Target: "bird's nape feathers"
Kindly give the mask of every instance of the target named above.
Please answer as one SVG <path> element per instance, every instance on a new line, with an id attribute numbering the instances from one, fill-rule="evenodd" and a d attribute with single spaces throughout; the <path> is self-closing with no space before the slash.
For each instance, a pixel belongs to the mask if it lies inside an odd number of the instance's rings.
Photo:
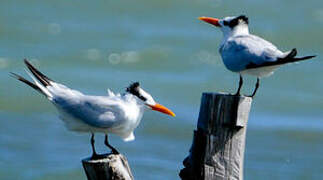
<path id="1" fill-rule="evenodd" d="M 148 99 L 146 98 L 145 97 L 141 95 L 139 89 L 140 91 L 140 86 L 139 82 L 134 82 L 136 83 L 132 83 L 126 90 L 127 92 L 132 94 L 136 96 L 140 99 L 144 101 L 145 101 Z"/>
<path id="2" fill-rule="evenodd" d="M 244 15 L 241 15 L 235 18 L 229 22 L 224 21 L 224 23 L 228 23 L 227 25 L 231 28 L 233 28 L 240 24 L 240 21 L 242 21 L 246 24 L 248 25 L 249 23 L 248 17 Z"/>

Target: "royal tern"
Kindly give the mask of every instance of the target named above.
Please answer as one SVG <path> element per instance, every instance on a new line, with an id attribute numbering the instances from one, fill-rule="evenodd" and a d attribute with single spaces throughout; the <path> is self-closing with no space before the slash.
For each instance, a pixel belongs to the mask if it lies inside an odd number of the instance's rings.
<path id="1" fill-rule="evenodd" d="M 32 74 L 28 73 L 34 82 L 29 81 L 16 73 L 11 73 L 13 77 L 28 85 L 42 94 L 56 107 L 59 113 L 59 117 L 63 120 L 67 128 L 72 131 L 83 132 L 89 132 L 92 134 L 91 138 L 92 152 L 93 150 L 92 158 L 94 159 L 100 156 L 95 152 L 94 141 L 94 133 L 100 132 L 105 134 L 105 145 L 109 147 L 114 154 L 119 154 L 117 150 L 108 143 L 108 134 L 111 133 L 118 135 L 125 141 L 130 141 L 135 139 L 133 131 L 139 124 L 145 109 L 149 109 L 161 112 L 172 116 L 176 116 L 172 111 L 161 105 L 155 102 L 152 96 L 141 88 L 138 82 L 132 83 L 126 90 L 125 94 L 115 94 L 108 89 L 108 96 L 98 96 L 86 95 L 76 90 L 71 89 L 50 79 L 39 71 L 26 60 L 24 60 L 25 64 Z"/>
<path id="2" fill-rule="evenodd" d="M 243 82 L 242 74 L 247 74 L 252 75 L 257 77 L 257 82 L 254 91 L 250 97 L 254 96 L 259 86 L 259 79 L 273 74 L 274 70 L 280 66 L 285 64 L 313 58 L 314 56 L 296 57 L 297 51 L 295 48 L 287 52 L 282 52 L 273 44 L 259 37 L 249 33 L 248 23 L 248 18 L 242 14 L 241 16 L 231 17 L 227 17 L 220 19 L 209 17 L 199 17 L 199 19 L 220 28 L 223 33 L 223 38 L 219 49 L 224 65 L 231 71 L 239 73 L 240 76 L 239 85 L 236 95 L 240 95 L 240 92 Z"/>

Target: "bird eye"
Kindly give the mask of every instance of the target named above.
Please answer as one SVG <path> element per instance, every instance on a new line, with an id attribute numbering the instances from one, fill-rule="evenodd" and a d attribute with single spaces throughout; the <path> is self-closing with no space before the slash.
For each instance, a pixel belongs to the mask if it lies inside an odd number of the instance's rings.
<path id="1" fill-rule="evenodd" d="M 228 25 L 230 24 L 226 21 L 223 21 L 223 25 L 227 26 Z"/>
<path id="2" fill-rule="evenodd" d="M 144 101 L 148 100 L 146 99 L 148 98 L 143 97 L 145 96 L 139 95 L 138 98 Z"/>

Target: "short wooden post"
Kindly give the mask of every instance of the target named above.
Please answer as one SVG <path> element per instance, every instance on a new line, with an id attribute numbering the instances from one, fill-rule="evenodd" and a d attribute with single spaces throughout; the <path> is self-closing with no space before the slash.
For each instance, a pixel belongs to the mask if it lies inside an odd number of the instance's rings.
<path id="1" fill-rule="evenodd" d="M 134 179 L 132 174 L 127 160 L 123 155 L 119 154 L 107 154 L 103 155 L 100 155 L 100 159 L 91 160 L 90 158 L 83 159 L 82 161 L 83 167 L 87 176 L 88 180 L 132 180 Z"/>
<path id="2" fill-rule="evenodd" d="M 197 127 L 194 133 L 194 137 L 189 156 L 183 161 L 184 167 L 179 174 L 182 180 L 243 180 L 243 165 L 245 145 L 245 140 L 247 123 L 252 101 L 252 98 L 248 97 L 236 96 L 224 94 L 212 93 L 203 93 L 201 103 Z"/>

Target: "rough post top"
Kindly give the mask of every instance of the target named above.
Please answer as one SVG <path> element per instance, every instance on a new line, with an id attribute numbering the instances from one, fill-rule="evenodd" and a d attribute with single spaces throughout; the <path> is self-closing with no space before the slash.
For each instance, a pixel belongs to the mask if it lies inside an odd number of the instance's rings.
<path id="1" fill-rule="evenodd" d="M 237 96 L 225 93 L 203 93 L 202 97 L 198 122 L 198 128 L 203 130 L 208 133 L 214 133 L 218 128 L 231 126 L 230 127 L 234 128 L 239 127 L 237 128 L 246 127 L 247 123 L 252 101 L 252 97 Z"/>
<path id="2" fill-rule="evenodd" d="M 233 97 L 237 97 L 245 99 L 248 99 L 248 101 L 252 102 L 252 97 L 245 96 L 241 95 L 239 96 L 232 94 L 224 92 L 204 92 L 203 91 L 202 96 L 222 96 Z"/>
<path id="3" fill-rule="evenodd" d="M 113 162 L 117 160 L 115 159 L 122 158 L 123 158 L 123 155 L 119 154 L 115 154 L 109 153 L 108 154 L 104 154 L 98 155 L 101 157 L 97 159 L 91 159 L 91 157 L 86 158 L 82 160 L 82 162 L 87 163 L 102 163 Z"/>
<path id="4" fill-rule="evenodd" d="M 82 160 L 82 163 L 87 176 L 88 180 L 132 180 L 134 179 L 129 166 L 127 159 L 121 154 L 115 154 L 109 153 L 111 154 L 105 154 L 99 155 L 99 157 L 95 159 L 87 158 Z"/>

